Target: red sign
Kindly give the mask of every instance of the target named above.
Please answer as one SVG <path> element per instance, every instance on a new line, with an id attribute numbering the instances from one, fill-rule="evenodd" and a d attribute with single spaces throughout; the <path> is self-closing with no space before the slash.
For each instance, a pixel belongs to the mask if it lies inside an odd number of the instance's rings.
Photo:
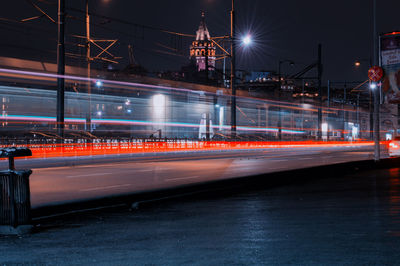
<path id="1" fill-rule="evenodd" d="M 368 71 L 368 76 L 371 81 L 376 82 L 380 81 L 383 77 L 383 69 L 381 67 L 377 66 L 372 66 Z"/>

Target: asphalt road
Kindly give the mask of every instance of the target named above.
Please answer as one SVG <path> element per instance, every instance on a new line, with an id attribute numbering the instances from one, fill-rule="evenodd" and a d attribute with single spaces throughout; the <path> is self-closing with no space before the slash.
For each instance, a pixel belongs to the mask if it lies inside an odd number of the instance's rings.
<path id="1" fill-rule="evenodd" d="M 110 196 L 123 195 L 166 188 L 174 188 L 191 184 L 203 183 L 209 181 L 220 180 L 310 167 L 331 164 L 372 159 L 372 146 L 342 146 L 340 147 L 325 147 L 251 150 L 216 152 L 183 152 L 179 153 L 136 155 L 79 157 L 17 160 L 16 164 L 17 169 L 30 168 L 34 171 L 30 178 L 32 208 L 82 201 Z M 0 167 L 4 168 L 6 162 L 2 161 Z"/>

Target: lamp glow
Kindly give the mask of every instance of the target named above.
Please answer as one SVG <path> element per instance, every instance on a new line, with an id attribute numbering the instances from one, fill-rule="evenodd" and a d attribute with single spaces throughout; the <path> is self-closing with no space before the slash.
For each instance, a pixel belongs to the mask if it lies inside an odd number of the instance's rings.
<path id="1" fill-rule="evenodd" d="M 242 40 L 243 44 L 246 46 L 250 45 L 252 42 L 252 40 L 251 35 L 247 35 L 243 37 Z"/>
<path id="2" fill-rule="evenodd" d="M 103 85 L 102 81 L 98 80 L 97 79 L 96 84 L 97 87 L 101 87 Z"/>
<path id="3" fill-rule="evenodd" d="M 153 96 L 153 103 L 154 107 L 164 107 L 165 105 L 165 96 L 161 94 L 158 94 Z"/>

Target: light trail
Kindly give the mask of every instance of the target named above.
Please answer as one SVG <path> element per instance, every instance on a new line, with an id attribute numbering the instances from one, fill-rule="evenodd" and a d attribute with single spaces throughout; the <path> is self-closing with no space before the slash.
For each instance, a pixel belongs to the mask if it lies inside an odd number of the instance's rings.
<path id="1" fill-rule="evenodd" d="M 274 142 L 238 141 L 226 142 L 228 141 L 188 141 L 178 140 L 176 141 L 162 141 L 146 142 L 142 141 L 132 142 L 91 143 L 55 144 L 39 144 L 17 145 L 15 147 L 29 147 L 32 151 L 32 156 L 24 158 L 76 157 L 83 156 L 113 155 L 118 154 L 157 153 L 176 152 L 217 151 L 250 150 L 270 149 L 281 148 L 323 148 L 346 147 L 354 147 L 373 146 L 374 143 L 370 141 L 366 142 L 337 142 L 339 141 L 325 142 L 302 141 L 296 142 Z M 15 146 L 13 145 L 0 145 L 0 148 Z"/>
<path id="2" fill-rule="evenodd" d="M 92 119 L 92 123 L 101 124 L 126 125 L 140 125 L 163 126 L 182 127 L 195 128 L 199 128 L 200 124 L 189 123 L 179 122 L 157 122 L 136 120 L 114 119 L 97 119 Z M 4 120 L 8 121 L 12 120 L 21 121 L 26 121 L 49 122 L 56 123 L 56 117 L 44 116 L 37 116 L 15 115 L 0 115 L 0 120 Z M 256 127 L 242 126 L 238 126 L 237 129 L 243 131 L 248 131 L 271 132 L 278 132 L 278 128 L 266 128 Z M 83 124 L 86 123 L 86 119 L 82 118 L 65 118 L 65 122 L 70 123 L 79 123 Z M 282 132 L 289 134 L 304 134 L 305 131 L 298 130 L 282 129 Z M 229 125 L 214 125 L 210 128 L 218 129 L 221 127 L 225 129 L 230 129 Z"/>
<path id="3" fill-rule="evenodd" d="M 172 91 L 181 92 L 188 92 L 196 94 L 204 93 L 204 91 L 200 91 L 160 85 L 147 84 L 132 82 L 120 81 L 86 77 L 70 75 L 60 75 L 56 74 L 39 72 L 20 70 L 10 69 L 4 68 L 0 68 L 0 73 L 8 74 L 13 75 L 17 75 L 28 76 L 26 78 L 30 78 L 35 77 L 35 79 L 42 78 L 53 79 L 54 82 L 58 78 L 63 78 L 67 80 L 70 80 L 86 82 L 90 82 L 94 84 L 97 82 L 101 82 L 104 86 L 108 85 L 133 87 L 147 89 L 158 89 L 163 90 L 168 92 Z M 275 103 L 279 106 L 283 106 L 284 108 L 297 110 L 298 109 L 303 110 L 302 103 L 297 103 L 280 101 L 268 99 L 262 99 L 253 97 L 245 96 L 237 96 L 237 98 L 241 98 L 260 102 L 265 103 Z M 324 113 L 332 113 L 332 111 L 339 111 L 344 110 L 348 112 L 356 112 L 355 110 L 349 109 L 344 109 L 338 108 L 313 105 L 312 112 L 316 112 L 320 107 Z M 217 95 L 216 93 L 210 92 L 206 92 L 212 94 Z"/>

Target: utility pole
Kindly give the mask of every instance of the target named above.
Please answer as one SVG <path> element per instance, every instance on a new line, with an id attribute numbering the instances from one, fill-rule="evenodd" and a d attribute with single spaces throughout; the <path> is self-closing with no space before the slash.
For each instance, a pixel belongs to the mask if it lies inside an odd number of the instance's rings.
<path id="1" fill-rule="evenodd" d="M 327 139 L 329 142 L 330 133 L 329 126 L 330 116 L 329 118 L 330 114 L 330 80 L 328 80 L 327 91 L 327 106 L 328 110 L 327 117 L 327 122 L 328 126 L 327 131 Z"/>
<path id="2" fill-rule="evenodd" d="M 57 119 L 56 124 L 57 130 L 57 134 L 63 138 L 64 136 L 64 109 L 65 87 L 65 81 L 64 77 L 65 73 L 65 0 L 58 0 L 58 35 L 57 58 L 57 71 L 58 75 L 57 80 Z"/>
<path id="3" fill-rule="evenodd" d="M 369 122 L 369 126 L 370 140 L 374 140 L 374 130 L 373 132 L 374 124 L 374 118 L 373 101 L 373 93 L 371 89 L 369 89 Z M 372 64 L 371 65 L 372 67 Z"/>
<path id="4" fill-rule="evenodd" d="M 379 162 L 380 158 L 380 119 L 379 114 L 380 110 L 380 89 L 381 89 L 379 85 L 377 85 L 374 91 L 374 160 Z M 377 24 L 377 1 L 373 0 L 373 64 L 375 67 L 378 63 L 378 47 Z"/>
<path id="5" fill-rule="evenodd" d="M 88 103 L 88 109 L 86 119 L 86 130 L 91 132 L 92 131 L 91 114 L 91 80 L 90 82 L 91 74 L 91 58 L 90 47 L 91 43 L 90 32 L 90 26 L 89 5 L 89 0 L 86 0 L 86 50 L 87 70 L 87 76 L 88 80 L 87 83 Z"/>
<path id="6" fill-rule="evenodd" d="M 344 88 L 343 93 L 344 91 L 343 99 L 343 103 L 342 107 L 343 111 L 343 119 L 342 123 L 343 129 L 343 140 L 345 140 L 346 123 L 346 112 L 345 108 L 346 110 L 347 94 L 347 84 L 345 81 L 344 86 Z"/>
<path id="7" fill-rule="evenodd" d="M 236 59 L 235 56 L 236 43 L 235 45 L 236 38 L 235 29 L 235 17 L 234 0 L 232 0 L 231 21 L 231 53 L 231 75 L 230 79 L 232 95 L 231 114 L 231 137 L 235 138 L 236 136 L 237 123 L 236 118 L 236 95 L 235 76 L 235 62 Z"/>
<path id="8" fill-rule="evenodd" d="M 322 138 L 322 131 L 321 133 L 322 127 L 322 87 L 321 83 L 322 75 L 322 46 L 320 43 L 318 46 L 318 61 L 317 65 L 318 79 L 318 97 L 319 101 L 318 116 L 318 140 L 321 140 Z"/>
<path id="9" fill-rule="evenodd" d="M 281 104 L 279 101 L 278 106 L 278 140 L 281 141 L 282 139 L 282 121 L 281 108 Z M 279 61 L 278 64 L 278 99 L 280 102 L 281 98 L 281 90 L 282 86 L 281 77 L 281 64 L 285 61 Z"/>

